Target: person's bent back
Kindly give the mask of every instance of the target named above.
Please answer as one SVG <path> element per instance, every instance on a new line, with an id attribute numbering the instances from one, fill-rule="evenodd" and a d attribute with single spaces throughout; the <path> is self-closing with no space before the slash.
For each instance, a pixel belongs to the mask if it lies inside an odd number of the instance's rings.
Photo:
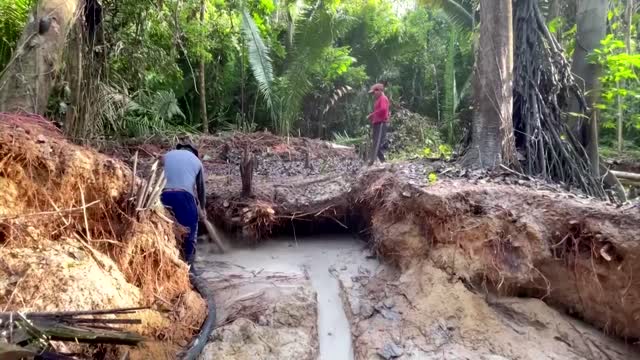
<path id="1" fill-rule="evenodd" d="M 204 211 L 205 203 L 204 170 L 196 149 L 192 146 L 179 144 L 176 149 L 166 153 L 163 158 L 164 171 L 167 182 L 163 191 L 161 198 L 162 203 L 172 211 L 177 221 L 182 225 L 189 228 L 189 234 L 183 245 L 184 260 L 191 265 L 195 258 L 195 250 L 197 238 L 198 212 L 196 200 L 196 193 L 200 206 Z"/>

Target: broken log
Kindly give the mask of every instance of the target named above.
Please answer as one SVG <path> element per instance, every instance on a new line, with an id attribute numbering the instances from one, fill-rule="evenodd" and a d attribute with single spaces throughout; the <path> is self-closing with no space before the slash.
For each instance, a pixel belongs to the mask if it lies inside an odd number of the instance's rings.
<path id="1" fill-rule="evenodd" d="M 640 174 L 636 173 L 617 171 L 611 170 L 610 172 L 614 175 L 620 179 L 631 180 L 631 181 L 640 182 Z"/>

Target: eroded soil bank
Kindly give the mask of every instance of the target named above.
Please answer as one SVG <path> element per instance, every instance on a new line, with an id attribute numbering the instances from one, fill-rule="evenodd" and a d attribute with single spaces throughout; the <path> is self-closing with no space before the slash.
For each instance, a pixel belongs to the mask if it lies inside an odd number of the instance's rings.
<path id="1" fill-rule="evenodd" d="M 149 340 L 137 348 L 122 346 L 96 346 L 55 343 L 57 351 L 81 354 L 81 358 L 104 359 L 175 359 L 198 331 L 205 317 L 206 306 L 202 298 L 194 292 L 189 281 L 188 268 L 181 260 L 173 226 L 161 205 L 140 212 L 132 204 L 135 199 L 132 182 L 141 183 L 124 163 L 87 147 L 78 146 L 67 141 L 57 129 L 44 119 L 18 115 L 0 114 L 0 249 L 0 311 L 36 312 L 106 310 L 117 308 L 149 307 L 145 310 L 129 316 L 142 321 L 139 325 L 126 326 L 125 330 L 134 331 Z"/>
<path id="2" fill-rule="evenodd" d="M 205 162 L 210 169 L 208 214 L 219 224 L 242 235 L 240 240 L 259 243 L 293 222 L 317 224 L 332 222 L 364 236 L 382 263 L 388 265 L 384 273 L 355 274 L 340 276 L 351 325 L 356 359 L 408 357 L 413 358 L 519 358 L 528 359 L 637 358 L 634 346 L 621 345 L 603 333 L 631 342 L 640 337 L 640 276 L 639 207 L 630 206 L 616 207 L 566 192 L 558 186 L 525 178 L 508 171 L 489 173 L 464 170 L 443 162 L 410 162 L 363 169 L 354 153 L 327 143 L 298 139 L 281 139 L 268 134 L 197 140 L 203 145 Z M 291 324 L 303 334 L 317 334 L 317 306 L 311 279 L 277 275 L 279 285 L 270 299 L 300 299 L 292 309 L 303 307 L 308 322 Z M 238 167 L 243 149 L 248 145 L 260 164 L 254 178 L 254 195 L 242 198 Z M 271 285 L 274 274 L 243 276 L 226 274 L 211 283 L 220 294 L 255 277 Z M 262 331 L 272 331 L 280 326 L 268 326 L 270 319 L 260 319 L 261 311 L 238 310 L 234 319 L 248 319 Z M 318 356 L 318 335 L 309 335 L 302 353 L 301 358 Z M 262 334 L 252 341 L 270 352 L 274 350 L 259 340 Z M 593 328 L 561 315 L 566 313 L 587 322 Z M 219 331 L 213 345 L 225 347 Z M 217 269 L 216 263 L 204 270 Z"/>

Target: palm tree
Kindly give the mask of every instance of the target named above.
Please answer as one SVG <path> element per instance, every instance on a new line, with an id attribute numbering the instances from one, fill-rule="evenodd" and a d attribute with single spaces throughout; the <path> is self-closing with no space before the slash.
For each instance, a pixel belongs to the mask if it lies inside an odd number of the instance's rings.
<path id="1" fill-rule="evenodd" d="M 447 141 L 451 144 L 455 143 L 454 134 L 454 123 L 458 106 L 461 102 L 462 97 L 469 95 L 471 80 L 471 75 L 463 82 L 462 91 L 459 91 L 456 83 L 455 60 L 458 39 L 469 38 L 474 31 L 475 21 L 472 10 L 477 6 L 477 1 L 471 0 L 420 0 L 423 5 L 441 9 L 451 24 L 451 32 L 448 47 L 448 54 L 445 66 L 444 79 L 444 95 L 443 112 L 447 130 Z"/>
<path id="2" fill-rule="evenodd" d="M 273 109 L 273 102 L 272 98 L 273 90 L 273 79 L 274 81 L 272 61 L 269 53 L 269 49 L 265 44 L 253 19 L 246 8 L 243 8 L 241 12 L 242 16 L 242 30 L 246 45 L 248 49 L 248 54 L 249 62 L 253 75 L 258 83 L 259 89 L 267 104 L 269 109 Z"/>
<path id="3" fill-rule="evenodd" d="M 308 75 L 311 69 L 327 47 L 332 46 L 334 39 L 345 33 L 349 28 L 352 20 L 340 10 L 326 5 L 322 0 L 311 6 L 303 5 L 295 22 L 292 47 L 287 60 L 285 69 L 279 77 L 274 77 L 272 62 L 269 56 L 269 49 L 265 44 L 251 16 L 244 10 L 243 15 L 243 34 L 249 50 L 249 57 L 252 73 L 259 85 L 260 91 L 270 109 L 276 131 L 283 135 L 289 134 L 291 128 L 301 112 L 302 100 L 311 91 Z"/>
<path id="4" fill-rule="evenodd" d="M 493 168 L 503 164 L 508 165 L 516 163 L 515 156 L 515 143 L 513 135 L 513 123 L 512 119 L 513 107 L 512 81 L 513 77 L 513 21 L 512 0 L 480 0 L 480 35 L 477 61 L 477 70 L 474 76 L 474 94 L 476 105 L 472 127 L 472 144 L 465 158 L 467 164 L 484 168 Z"/>

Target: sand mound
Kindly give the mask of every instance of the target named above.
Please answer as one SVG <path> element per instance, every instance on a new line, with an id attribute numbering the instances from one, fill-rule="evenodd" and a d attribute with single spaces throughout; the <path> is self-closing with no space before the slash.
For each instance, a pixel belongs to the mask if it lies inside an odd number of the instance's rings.
<path id="1" fill-rule="evenodd" d="M 162 207 L 143 213 L 135 211 L 130 203 L 133 175 L 125 164 L 89 149 L 71 144 L 53 130 L 42 125 L 40 119 L 3 115 L 0 119 L 0 183 L 3 189 L 0 195 L 0 270 L 8 275 L 9 281 L 0 282 L 0 309 L 29 310 L 87 310 L 137 306 L 152 306 L 170 310 L 179 307 L 182 298 L 191 292 L 187 266 L 180 260 L 174 233 L 174 225 L 155 213 L 163 211 Z M 198 298 L 200 305 L 175 318 L 176 323 L 149 322 L 143 333 L 156 335 L 170 333 L 179 335 L 164 337 L 186 343 L 197 330 L 204 317 L 204 303 Z M 183 319 L 188 331 L 169 330 L 168 327 L 180 328 Z"/>
<path id="2" fill-rule="evenodd" d="M 452 277 L 428 261 L 412 265 L 405 273 L 384 270 L 372 275 L 341 279 L 345 294 L 346 308 L 352 324 L 356 359 L 366 359 L 395 358 L 398 354 L 408 358 L 425 359 L 478 359 L 493 360 L 516 359 L 602 359 L 619 360 L 635 358 L 638 354 L 629 346 L 604 336 L 596 329 L 563 315 L 536 299 L 500 298 L 487 297 L 469 290 L 461 281 Z"/>
<path id="3" fill-rule="evenodd" d="M 227 268 L 218 263 L 216 271 L 206 272 L 202 275 L 208 282 L 215 293 L 218 313 L 218 328 L 210 335 L 209 343 L 200 357 L 201 360 L 226 359 L 242 360 L 261 359 L 267 360 L 290 359 L 310 360 L 317 358 L 318 341 L 317 326 L 317 300 L 315 291 L 311 287 L 310 281 L 301 274 L 292 274 L 274 273 L 265 271 L 258 274 Z"/>
<path id="4" fill-rule="evenodd" d="M 372 233 L 379 253 L 386 259 L 406 270 L 424 259 L 432 259 L 439 268 L 476 286 L 497 294 L 535 297 L 586 320 L 611 334 L 631 338 L 640 338 L 640 288 L 634 279 L 640 276 L 640 244 L 637 240 L 640 214 L 636 209 L 621 209 L 587 200 L 581 200 L 572 195 L 529 189 L 517 186 L 483 184 L 475 185 L 466 181 L 443 179 L 434 184 L 410 184 L 398 179 L 395 173 L 382 170 L 368 174 L 362 180 L 364 191 L 360 195 L 372 214 Z"/>
<path id="5" fill-rule="evenodd" d="M 75 241 L 63 239 L 57 242 L 45 240 L 33 247 L 8 248 L 1 251 L 2 255 L 0 262 L 0 288 L 6 291 L 0 295 L 0 303 L 5 305 L 3 311 L 49 311 L 91 309 L 128 308 L 140 306 L 141 300 L 140 289 L 128 283 L 113 261 L 105 255 L 96 254 L 102 267 Z"/>

